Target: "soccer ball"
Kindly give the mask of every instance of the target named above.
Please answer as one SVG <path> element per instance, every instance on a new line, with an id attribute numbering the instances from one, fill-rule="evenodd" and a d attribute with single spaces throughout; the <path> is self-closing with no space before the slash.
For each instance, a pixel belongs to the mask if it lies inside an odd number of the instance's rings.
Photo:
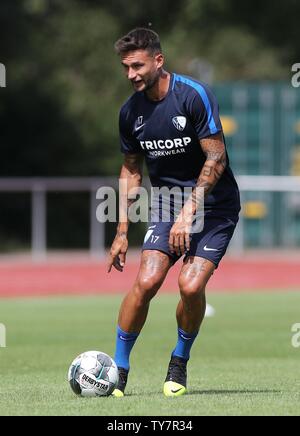
<path id="1" fill-rule="evenodd" d="M 85 397 L 109 396 L 115 388 L 118 382 L 119 377 L 117 365 L 111 357 L 104 353 L 99 351 L 88 351 L 81 354 L 75 358 L 70 366 L 68 373 L 68 380 L 72 389 L 75 394 Z"/>

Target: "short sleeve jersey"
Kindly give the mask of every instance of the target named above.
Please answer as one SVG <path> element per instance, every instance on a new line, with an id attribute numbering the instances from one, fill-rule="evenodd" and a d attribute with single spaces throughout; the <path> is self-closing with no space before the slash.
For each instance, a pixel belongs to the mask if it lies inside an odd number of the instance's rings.
<path id="1" fill-rule="evenodd" d="M 147 167 L 152 186 L 159 187 L 166 186 L 171 188 L 175 186 L 183 188 L 195 186 L 206 159 L 199 142 L 202 139 L 222 131 L 218 105 L 215 97 L 207 85 L 188 77 L 171 73 L 169 89 L 165 97 L 159 101 L 151 101 L 144 92 L 135 92 L 121 108 L 119 122 L 121 149 L 122 153 L 142 153 L 145 157 Z M 229 160 L 227 154 L 227 165 L 225 171 L 210 195 L 206 196 L 205 207 L 207 212 L 221 211 L 227 215 L 235 215 L 240 209 L 239 191 L 234 177 L 229 165 Z"/>

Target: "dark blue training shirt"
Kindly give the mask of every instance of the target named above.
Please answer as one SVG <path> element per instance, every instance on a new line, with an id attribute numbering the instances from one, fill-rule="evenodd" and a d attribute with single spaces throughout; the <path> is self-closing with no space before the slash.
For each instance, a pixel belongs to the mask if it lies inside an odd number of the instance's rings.
<path id="1" fill-rule="evenodd" d="M 149 100 L 145 92 L 135 92 L 121 108 L 119 121 L 121 148 L 122 153 L 143 153 L 145 158 L 152 186 L 157 187 L 165 186 L 170 187 L 178 186 L 182 188 L 195 186 L 206 159 L 198 140 L 222 131 L 217 100 L 207 85 L 188 77 L 176 74 L 171 74 L 169 89 L 164 99 L 157 101 Z M 213 190 L 205 199 L 205 213 L 212 213 L 217 212 L 232 216 L 236 215 L 240 209 L 239 191 L 234 177 L 229 165 L 229 160 L 227 154 L 227 166 L 222 176 Z"/>

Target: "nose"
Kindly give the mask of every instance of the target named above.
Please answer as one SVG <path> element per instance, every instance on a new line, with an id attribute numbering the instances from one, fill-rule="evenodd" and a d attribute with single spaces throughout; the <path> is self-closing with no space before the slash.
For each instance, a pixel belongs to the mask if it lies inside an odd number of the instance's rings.
<path id="1" fill-rule="evenodd" d="M 128 68 L 127 75 L 128 79 L 131 80 L 135 79 L 136 77 L 136 73 L 132 68 Z"/>

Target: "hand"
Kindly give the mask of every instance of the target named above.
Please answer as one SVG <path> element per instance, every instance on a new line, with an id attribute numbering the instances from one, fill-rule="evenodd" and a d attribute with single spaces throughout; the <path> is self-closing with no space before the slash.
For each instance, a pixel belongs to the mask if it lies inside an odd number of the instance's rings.
<path id="1" fill-rule="evenodd" d="M 126 259 L 126 255 L 128 248 L 128 242 L 127 235 L 122 233 L 123 234 L 117 234 L 114 240 L 110 250 L 110 253 L 107 272 L 110 273 L 111 269 L 113 265 L 118 271 L 122 272 L 125 265 Z"/>
<path id="2" fill-rule="evenodd" d="M 192 224 L 190 220 L 184 221 L 180 218 L 174 223 L 171 229 L 169 237 L 169 247 L 172 255 L 175 251 L 178 256 L 183 255 L 185 251 L 189 251 L 190 247 L 190 233 Z"/>

